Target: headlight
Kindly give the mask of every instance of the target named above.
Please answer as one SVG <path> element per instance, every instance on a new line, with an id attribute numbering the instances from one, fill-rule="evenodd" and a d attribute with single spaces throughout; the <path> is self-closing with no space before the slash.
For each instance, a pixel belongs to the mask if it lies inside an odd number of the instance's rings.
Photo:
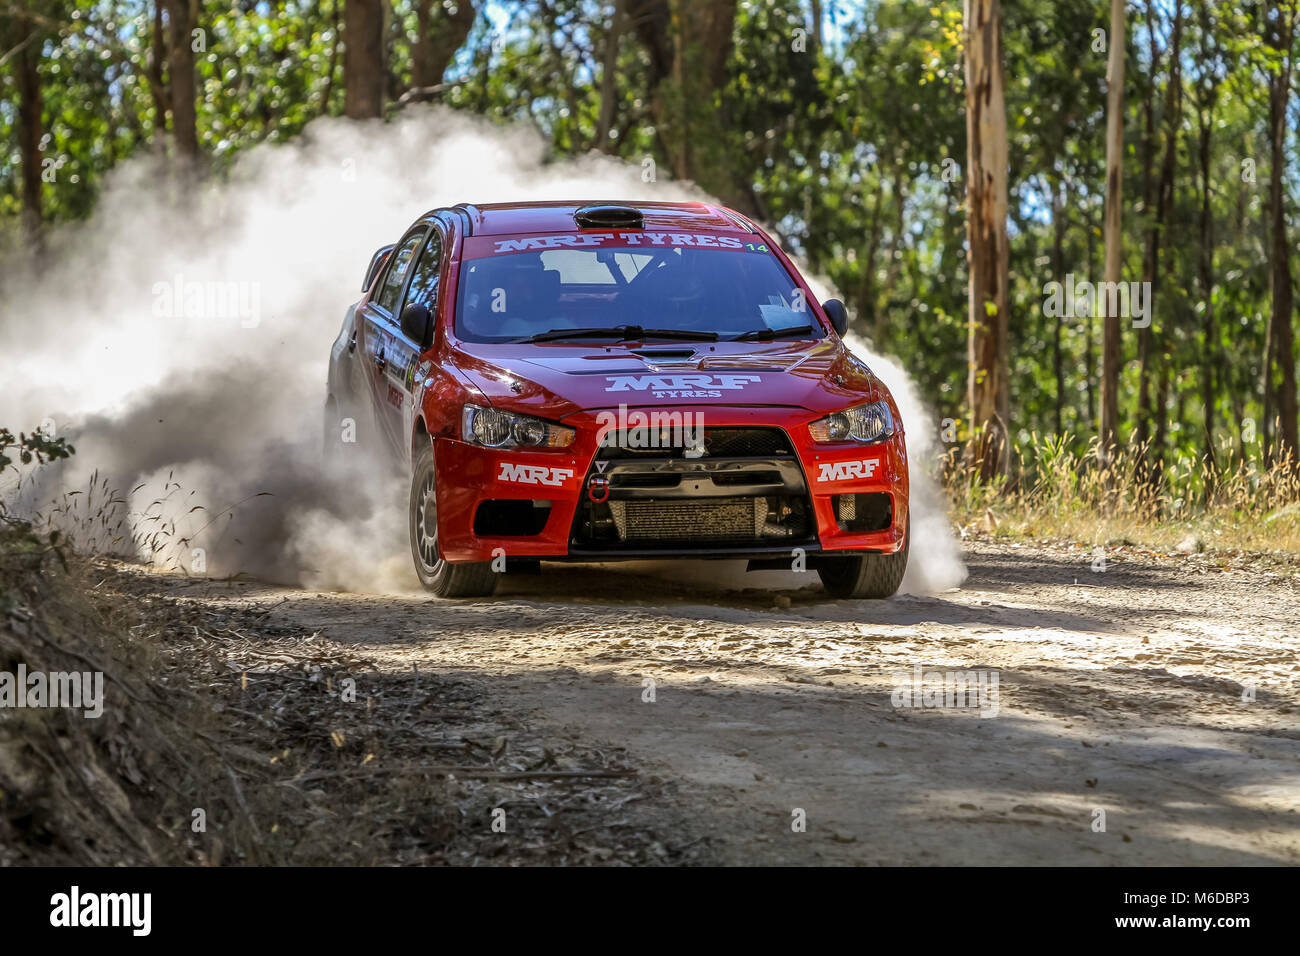
<path id="1" fill-rule="evenodd" d="M 809 429 L 813 440 L 820 443 L 831 442 L 856 441 L 866 443 L 881 441 L 891 436 L 893 432 L 893 420 L 887 402 L 880 401 L 836 412 L 810 424 Z"/>
<path id="2" fill-rule="evenodd" d="M 461 434 L 463 440 L 469 443 L 489 447 L 566 447 L 572 444 L 575 434 L 573 429 L 551 423 L 535 417 L 466 403 L 463 408 Z"/>

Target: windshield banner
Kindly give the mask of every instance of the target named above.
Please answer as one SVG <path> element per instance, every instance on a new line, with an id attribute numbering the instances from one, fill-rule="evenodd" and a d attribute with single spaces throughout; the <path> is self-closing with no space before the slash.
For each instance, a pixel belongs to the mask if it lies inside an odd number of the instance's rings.
<path id="1" fill-rule="evenodd" d="M 552 249 L 635 248 L 680 248 L 721 249 L 765 253 L 772 251 L 765 243 L 749 241 L 737 236 L 705 233 L 630 231 L 631 232 L 571 233 L 548 235 L 490 236 L 470 237 L 465 242 L 465 258 L 483 258 L 491 256 Z"/>

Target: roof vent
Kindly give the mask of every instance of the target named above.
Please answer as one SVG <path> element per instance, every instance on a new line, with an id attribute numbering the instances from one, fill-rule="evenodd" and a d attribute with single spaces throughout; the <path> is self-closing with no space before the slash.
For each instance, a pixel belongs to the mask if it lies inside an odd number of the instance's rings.
<path id="1" fill-rule="evenodd" d="M 640 210 L 627 206 L 607 204 L 583 206 L 575 211 L 574 218 L 580 228 L 600 228 L 641 229 L 643 225 L 643 216 Z"/>

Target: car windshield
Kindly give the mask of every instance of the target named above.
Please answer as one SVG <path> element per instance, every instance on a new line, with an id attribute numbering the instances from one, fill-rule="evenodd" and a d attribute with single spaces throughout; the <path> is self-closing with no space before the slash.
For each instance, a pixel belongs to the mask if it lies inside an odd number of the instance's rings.
<path id="1" fill-rule="evenodd" d="M 602 248 L 548 248 L 465 259 L 460 270 L 456 333 L 463 340 L 479 342 L 605 338 L 717 339 L 782 337 L 821 338 L 825 334 L 793 278 L 763 244 L 734 241 L 740 248 L 614 246 Z"/>

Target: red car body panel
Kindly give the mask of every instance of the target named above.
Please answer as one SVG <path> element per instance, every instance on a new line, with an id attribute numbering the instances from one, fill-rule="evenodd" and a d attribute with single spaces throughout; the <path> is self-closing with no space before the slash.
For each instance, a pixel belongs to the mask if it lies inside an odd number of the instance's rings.
<path id="1" fill-rule="evenodd" d="M 382 281 L 377 278 L 357 305 L 350 341 L 346 324 L 334 354 L 360 357 L 378 428 L 396 455 L 409 464 L 423 442 L 432 441 L 435 458 L 439 548 L 448 562 L 487 561 L 502 553 L 515 557 L 606 559 L 624 554 L 597 555 L 574 547 L 574 524 L 598 450 L 600 413 L 626 410 L 699 413 L 706 428 L 763 427 L 783 429 L 798 459 L 815 521 L 815 548 L 822 552 L 896 552 L 902 547 L 908 516 L 908 463 L 901 416 L 886 387 L 842 343 L 809 285 L 771 237 L 740 215 L 705 204 L 631 204 L 645 215 L 642 230 L 580 229 L 573 221 L 577 203 L 529 203 L 513 205 L 456 207 L 458 214 L 425 219 L 440 231 L 444 250 L 432 346 L 419 354 L 404 344 L 394 320 L 370 317 L 369 303 Z M 540 237 L 610 235 L 619 244 L 628 232 L 661 233 L 680 240 L 682 234 L 765 244 L 803 291 L 811 322 L 823 327 L 823 338 L 736 342 L 608 342 L 482 343 L 459 340 L 454 326 L 461 262 L 482 253 L 489 243 L 538 241 Z M 576 429 L 575 441 L 565 448 L 486 448 L 460 440 L 461 409 L 468 403 L 532 415 Z M 888 402 L 895 426 L 892 436 L 876 444 L 813 442 L 807 426 L 829 413 L 876 400 Z M 491 536 L 474 533 L 476 511 L 483 501 L 513 499 L 551 501 L 544 528 L 537 534 Z M 843 530 L 832 507 L 834 494 L 884 492 L 893 500 L 889 527 L 865 533 Z M 637 353 L 689 351 L 691 358 L 666 360 Z M 359 375 L 335 370 L 332 359 L 331 378 Z"/>

